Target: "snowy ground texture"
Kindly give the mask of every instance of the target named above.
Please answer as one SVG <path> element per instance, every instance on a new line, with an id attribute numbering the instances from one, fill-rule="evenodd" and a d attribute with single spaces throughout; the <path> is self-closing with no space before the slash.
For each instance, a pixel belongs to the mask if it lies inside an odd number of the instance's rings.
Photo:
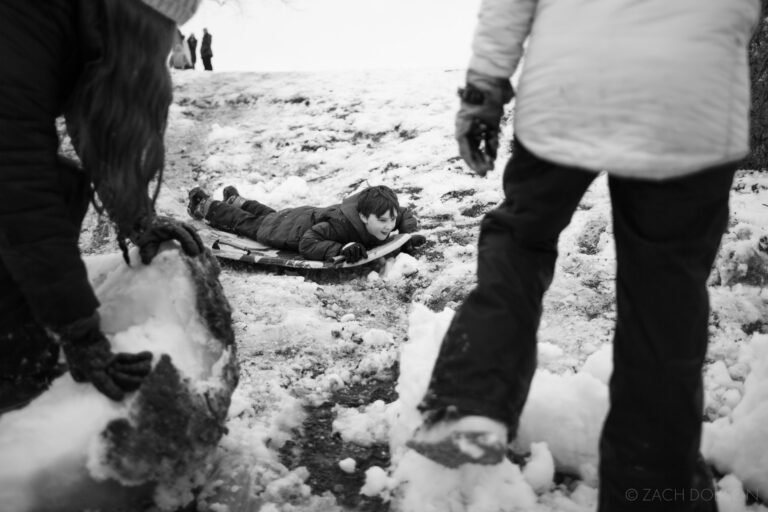
<path id="1" fill-rule="evenodd" d="M 514 451 L 522 456 L 493 468 L 469 467 L 451 472 L 403 448 L 405 440 L 419 421 L 415 407 L 424 392 L 441 337 L 455 308 L 473 286 L 478 226 L 482 215 L 501 200 L 501 172 L 506 152 L 486 179 L 475 176 L 459 161 L 451 133 L 461 72 L 388 72 L 257 74 L 178 72 L 168 131 L 168 165 L 158 210 L 185 219 L 187 191 L 198 184 L 219 197 L 224 186 L 232 183 L 244 194 L 276 207 L 331 204 L 367 185 L 387 184 L 397 191 L 403 204 L 413 208 L 429 241 L 416 258 L 403 255 L 376 266 L 340 273 L 296 273 L 225 262 L 221 280 L 232 307 L 242 376 L 229 413 L 228 428 L 191 510 L 222 512 L 257 510 L 265 512 L 357 510 L 362 511 L 590 511 L 596 507 L 597 437 L 607 406 L 607 387 L 614 316 L 614 251 L 606 182 L 603 176 L 589 189 L 561 240 L 557 275 L 547 296 L 539 339 L 539 364 Z M 732 218 L 711 277 L 711 343 L 705 371 L 706 396 L 704 454 L 719 472 L 717 499 L 723 512 L 767 509 L 755 499 L 768 497 L 768 197 L 768 174 L 741 170 L 732 191 Z M 91 216 L 82 240 L 85 254 L 116 251 L 105 224 Z"/>

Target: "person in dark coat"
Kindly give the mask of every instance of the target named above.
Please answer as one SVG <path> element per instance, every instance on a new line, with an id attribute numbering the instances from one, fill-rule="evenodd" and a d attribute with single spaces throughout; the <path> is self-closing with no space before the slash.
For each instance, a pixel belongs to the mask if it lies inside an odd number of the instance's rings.
<path id="1" fill-rule="evenodd" d="M 203 30 L 204 33 L 201 45 L 200 51 L 201 59 L 204 65 L 204 69 L 209 71 L 213 71 L 211 58 L 212 59 L 213 55 L 211 47 L 212 41 L 212 36 L 205 27 Z"/>
<path id="2" fill-rule="evenodd" d="M 351 263 L 367 257 L 367 249 L 383 244 L 388 240 L 391 232 L 396 230 L 400 233 L 414 233 L 418 228 L 418 222 L 410 211 L 400 206 L 396 194 L 386 186 L 370 187 L 345 199 L 342 203 L 327 207 L 302 206 L 277 211 L 257 201 L 243 198 L 233 186 L 224 188 L 224 201 L 212 200 L 208 194 L 198 187 L 190 191 L 189 214 L 195 218 L 207 221 L 212 227 L 246 237 L 276 248 L 297 251 L 307 259 L 331 261 L 338 256 L 344 256 L 345 260 Z M 427 241 L 422 235 L 413 235 L 405 250 L 409 250 Z"/>
<path id="3" fill-rule="evenodd" d="M 151 352 L 114 354 L 99 325 L 98 301 L 91 286 L 77 245 L 82 222 L 90 201 L 114 221 L 124 255 L 127 238 L 139 246 L 143 261 L 149 264 L 163 240 L 179 239 L 188 254 L 197 255 L 204 247 L 191 227 L 154 215 L 154 198 L 147 193 L 150 180 L 161 177 L 164 160 L 164 131 L 173 90 L 166 64 L 177 24 L 186 21 L 195 11 L 200 0 L 51 0 L 44 2 L 0 0 L 0 172 L 0 413 L 22 406 L 45 390 L 64 369 L 58 365 L 59 347 L 63 349 L 71 376 L 78 382 L 90 382 L 107 397 L 117 401 L 138 387 L 151 368 Z M 60 156 L 56 120 L 63 113 L 68 131 L 82 165 Z"/>
<path id="4" fill-rule="evenodd" d="M 191 65 L 194 70 L 196 63 L 197 40 L 193 33 L 188 36 L 187 41 L 186 41 L 189 49 L 190 55 Z"/>

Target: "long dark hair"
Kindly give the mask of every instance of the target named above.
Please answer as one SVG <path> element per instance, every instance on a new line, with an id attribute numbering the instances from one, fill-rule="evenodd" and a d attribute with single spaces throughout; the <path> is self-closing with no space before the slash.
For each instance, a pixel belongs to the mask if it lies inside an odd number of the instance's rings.
<path id="1" fill-rule="evenodd" d="M 94 199 L 93 203 L 99 212 L 106 211 L 116 226 L 121 241 L 143 227 L 152 216 L 162 176 L 165 155 L 164 136 L 172 93 L 171 77 L 166 63 L 176 29 L 175 23 L 138 0 L 97 0 L 101 10 L 98 21 L 99 57 L 86 65 L 67 108 L 67 124 L 73 143 L 101 204 Z M 149 184 L 156 176 L 157 182 L 153 195 L 149 196 Z"/>

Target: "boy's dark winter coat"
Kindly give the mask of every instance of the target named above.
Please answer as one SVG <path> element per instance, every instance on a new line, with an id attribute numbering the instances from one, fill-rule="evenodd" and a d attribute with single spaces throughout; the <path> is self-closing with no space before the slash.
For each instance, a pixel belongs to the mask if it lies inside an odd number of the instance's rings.
<path id="1" fill-rule="evenodd" d="M 256 215 L 256 211 L 263 211 L 266 207 L 255 201 L 247 201 L 242 209 L 219 202 L 211 208 L 207 219 L 212 226 L 254 239 L 261 243 L 280 249 L 286 249 L 300 252 L 305 258 L 315 260 L 328 260 L 340 254 L 342 248 L 346 243 L 357 242 L 369 248 L 385 243 L 368 233 L 358 213 L 357 202 L 359 195 L 356 194 L 345 199 L 342 203 L 327 207 L 304 206 L 273 211 L 264 215 Z M 408 233 L 416 231 L 418 227 L 416 218 L 405 208 L 399 207 L 395 229 L 402 233 Z"/>
<path id="2" fill-rule="evenodd" d="M 351 242 L 358 242 L 369 248 L 385 243 L 368 233 L 358 213 L 357 206 L 358 195 L 352 195 L 339 204 L 323 208 L 305 206 L 277 211 L 266 216 L 257 233 L 257 241 L 279 248 L 297 250 L 306 258 L 316 260 L 327 260 L 339 255 L 343 246 Z M 401 207 L 398 212 L 398 216 L 395 227 L 400 233 L 408 233 L 417 230 L 417 220 L 407 209 Z"/>
<path id="3" fill-rule="evenodd" d="M 88 205 L 89 189 L 87 177 L 75 167 L 56 158 L 59 144 L 55 121 L 62 111 L 86 60 L 92 57 L 86 43 L 94 30 L 87 22 L 97 2 L 69 0 L 50 0 L 45 2 L 0 0 L 0 61 L 3 69 L 0 75 L 0 331 L 29 320 L 30 315 L 46 326 L 61 325 L 92 314 L 98 304 L 87 278 L 85 267 L 80 257 L 78 239 L 82 220 Z"/>

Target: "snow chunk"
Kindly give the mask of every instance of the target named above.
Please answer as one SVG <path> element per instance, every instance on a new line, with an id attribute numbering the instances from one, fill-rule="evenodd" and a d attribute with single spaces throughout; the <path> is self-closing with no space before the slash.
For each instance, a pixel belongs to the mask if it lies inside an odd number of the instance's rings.
<path id="1" fill-rule="evenodd" d="M 552 487 L 555 471 L 554 461 L 550 452 L 545 442 L 535 442 L 531 444 L 531 457 L 523 469 L 523 476 L 526 481 L 538 495 L 547 491 Z"/>
<path id="2" fill-rule="evenodd" d="M 755 334 L 748 345 L 744 346 L 740 352 L 739 359 L 748 361 L 752 369 L 744 383 L 744 395 L 729 417 L 720 418 L 714 422 L 704 424 L 702 443 L 702 454 L 723 473 L 732 473 L 742 481 L 747 488 L 762 495 L 768 495 L 768 452 L 755 448 L 768 445 L 768 431 L 765 427 L 768 422 L 768 335 Z"/>
<path id="3" fill-rule="evenodd" d="M 339 468 L 345 472 L 350 474 L 355 472 L 356 467 L 356 463 L 355 459 L 349 457 L 338 462 Z"/>
<path id="4" fill-rule="evenodd" d="M 563 356 L 564 350 L 558 346 L 552 343 L 548 342 L 538 342 L 538 355 L 543 362 L 552 361 L 556 360 Z"/>
<path id="5" fill-rule="evenodd" d="M 405 512 L 447 511 L 508 512 L 532 509 L 537 500 L 536 495 L 524 478 L 519 468 L 508 460 L 494 466 L 466 464 L 456 469 L 450 469 L 435 463 L 413 451 L 408 451 L 403 457 L 392 477 L 393 482 L 400 487 L 401 491 L 398 495 L 398 510 Z"/>
<path id="6" fill-rule="evenodd" d="M 716 484 L 718 489 L 716 493 L 717 502 L 720 512 L 741 512 L 745 509 L 744 505 L 746 501 L 746 495 L 741 482 L 735 475 L 727 475 Z"/>
<path id="7" fill-rule="evenodd" d="M 112 402 L 87 383 L 75 383 L 68 373 L 55 380 L 51 388 L 26 407 L 0 416 L 0 502 L 16 511 L 51 509 L 112 509 L 129 497 L 140 498 L 148 491 L 139 484 L 155 483 L 154 503 L 162 509 L 176 509 L 192 500 L 191 485 L 220 438 L 237 377 L 231 338 L 227 337 L 229 317 L 216 318 L 211 312 L 229 308 L 218 284 L 219 267 L 211 255 L 190 259 L 167 244 L 150 265 L 139 264 L 137 248 L 130 251 L 132 266 L 126 266 L 120 253 L 84 259 L 92 285 L 100 302 L 101 326 L 116 352 L 152 351 L 154 368 L 137 392 L 129 394 L 123 402 Z M 68 475 L 50 486 L 51 475 Z M 170 425 L 187 424 L 188 431 L 173 429 Z"/>
<path id="8" fill-rule="evenodd" d="M 365 473 L 366 478 L 365 483 L 360 490 L 360 493 L 367 496 L 373 496 L 378 495 L 387 490 L 389 483 L 389 478 L 386 472 L 381 467 L 375 466 L 371 466 Z"/>
<path id="9" fill-rule="evenodd" d="M 388 440 L 389 426 L 387 419 L 387 406 L 382 400 L 378 400 L 360 410 L 345 408 L 337 405 L 333 408 L 337 418 L 332 423 L 333 432 L 339 432 L 345 441 L 354 443 L 363 446 L 370 446 L 376 443 L 383 443 Z"/>
<path id="10" fill-rule="evenodd" d="M 527 449 L 532 443 L 546 441 L 559 469 L 578 474 L 586 480 L 595 474 L 590 468 L 597 468 L 598 456 L 598 440 L 608 408 L 608 391 L 607 386 L 591 375 L 585 372 L 573 374 L 556 375 L 541 369 L 534 374 L 528 399 L 522 413 L 516 444 L 523 449 Z"/>
<path id="11" fill-rule="evenodd" d="M 607 344 L 602 346 L 599 350 L 594 351 L 586 360 L 581 371 L 591 375 L 598 379 L 602 383 L 607 385 L 612 373 L 612 359 L 613 349 L 612 344 Z"/>
<path id="12" fill-rule="evenodd" d="M 380 274 L 383 279 L 390 282 L 404 279 L 419 272 L 420 264 L 418 260 L 409 254 L 403 253 L 399 253 L 396 258 L 388 258 L 384 268 Z"/>

